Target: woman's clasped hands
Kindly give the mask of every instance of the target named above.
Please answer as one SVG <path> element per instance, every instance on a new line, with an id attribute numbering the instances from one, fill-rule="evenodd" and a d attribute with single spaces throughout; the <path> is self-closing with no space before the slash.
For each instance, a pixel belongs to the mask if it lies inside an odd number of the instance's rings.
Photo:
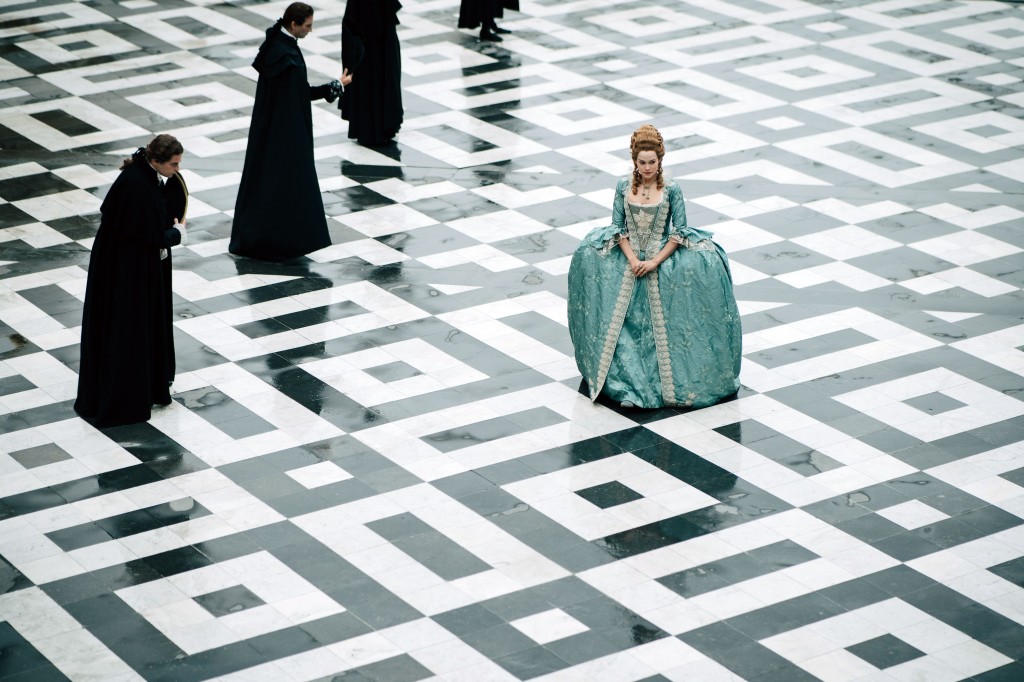
<path id="1" fill-rule="evenodd" d="M 658 263 L 653 260 L 637 260 L 631 263 L 631 270 L 635 277 L 642 277 L 658 269 Z"/>

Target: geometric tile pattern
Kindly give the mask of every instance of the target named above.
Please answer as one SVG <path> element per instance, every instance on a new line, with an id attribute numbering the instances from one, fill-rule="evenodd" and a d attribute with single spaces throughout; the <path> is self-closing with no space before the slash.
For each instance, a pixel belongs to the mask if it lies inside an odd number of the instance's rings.
<path id="1" fill-rule="evenodd" d="M 768 638 L 762 642 L 766 647 L 796 662 L 802 668 L 823 680 L 858 679 L 880 674 L 882 670 L 892 679 L 918 676 L 923 679 L 958 679 L 969 678 L 1010 663 L 1010 659 L 918 609 L 897 599 L 889 599 Z M 866 645 L 874 642 L 890 650 L 886 653 L 871 651 Z"/>
<path id="2" fill-rule="evenodd" d="M 445 680 L 1016 680 L 1024 677 L 1024 333 L 1021 321 L 1024 200 L 1024 21 L 1015 2 L 673 0 L 660 3 L 536 0 L 504 16 L 504 42 L 484 44 L 457 28 L 455 0 L 402 3 L 401 20 L 405 122 L 392 147 L 372 149 L 352 144 L 333 105 L 313 103 L 315 159 L 332 245 L 291 263 L 265 263 L 229 256 L 227 246 L 255 90 L 254 52 L 284 3 L 12 0 L 0 19 L 0 679 Z M 607 224 L 615 179 L 629 171 L 627 136 L 644 121 L 656 123 L 667 142 L 666 170 L 685 190 L 689 223 L 711 230 L 729 254 L 744 330 L 743 387 L 734 400 L 699 410 L 629 410 L 582 396 L 566 322 L 566 275 L 572 250 L 591 228 Z M 160 131 L 181 138 L 190 197 L 190 245 L 174 250 L 174 327 L 178 369 L 170 404 L 143 424 L 96 431 L 73 413 L 86 271 L 101 202 L 123 155 Z M 301 43 L 313 83 L 337 77 L 343 1 L 316 4 L 316 31 Z"/>
<path id="3" fill-rule="evenodd" d="M 263 551 L 119 590 L 115 593 L 172 642 L 190 655 L 344 612 L 343 608 L 272 556 Z M 241 585 L 263 603 L 244 610 L 235 611 L 219 616 L 201 605 L 200 597 Z"/>

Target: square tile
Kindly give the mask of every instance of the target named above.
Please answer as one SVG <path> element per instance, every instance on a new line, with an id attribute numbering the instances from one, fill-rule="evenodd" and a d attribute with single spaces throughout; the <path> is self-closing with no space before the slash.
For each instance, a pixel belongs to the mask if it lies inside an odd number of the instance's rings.
<path id="1" fill-rule="evenodd" d="M 911 500 L 893 506 L 878 510 L 877 514 L 909 530 L 923 527 L 947 519 L 949 515 L 937 509 L 918 500 Z"/>
<path id="2" fill-rule="evenodd" d="M 846 648 L 846 650 L 875 667 L 882 670 L 925 656 L 923 652 L 892 635 L 886 634 Z"/>
<path id="3" fill-rule="evenodd" d="M 266 603 L 242 585 L 234 586 L 194 597 L 194 600 L 216 618 L 232 613 L 236 613 Z"/>
<path id="4" fill-rule="evenodd" d="M 73 458 L 69 454 L 56 444 L 51 443 L 16 451 L 10 453 L 10 457 L 24 468 L 29 469 L 68 460 Z"/>
<path id="5" fill-rule="evenodd" d="M 955 409 L 965 407 L 965 404 L 946 395 L 938 392 L 922 395 L 902 401 L 906 404 L 930 415 L 939 414 Z"/>
<path id="6" fill-rule="evenodd" d="M 607 483 L 576 491 L 576 494 L 602 509 L 608 508 L 643 498 L 640 494 L 617 481 L 611 481 Z"/>
<path id="7" fill-rule="evenodd" d="M 553 609 L 522 618 L 510 621 L 509 624 L 539 644 L 543 645 L 588 631 L 588 627 L 560 609 Z"/>
<path id="8" fill-rule="evenodd" d="M 352 475 L 347 472 L 334 462 L 320 462 L 320 463 L 297 468 L 284 472 L 291 478 L 304 487 L 311 490 L 323 486 L 351 479 Z"/>

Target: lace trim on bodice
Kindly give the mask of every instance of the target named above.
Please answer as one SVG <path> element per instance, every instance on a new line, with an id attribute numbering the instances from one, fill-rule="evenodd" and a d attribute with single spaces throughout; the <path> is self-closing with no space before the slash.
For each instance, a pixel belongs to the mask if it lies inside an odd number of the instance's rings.
<path id="1" fill-rule="evenodd" d="M 668 212 L 662 210 L 665 204 L 664 200 L 655 205 L 642 205 L 627 203 L 626 222 L 627 229 L 624 235 L 630 239 L 631 246 L 638 253 L 644 252 L 652 245 L 659 245 L 667 224 Z"/>

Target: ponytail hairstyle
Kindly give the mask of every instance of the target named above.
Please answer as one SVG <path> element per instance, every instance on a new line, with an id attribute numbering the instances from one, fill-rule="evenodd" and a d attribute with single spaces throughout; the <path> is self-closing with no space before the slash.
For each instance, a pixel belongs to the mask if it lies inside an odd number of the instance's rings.
<path id="1" fill-rule="evenodd" d="M 164 163 L 168 161 L 173 157 L 184 153 L 183 145 L 174 137 L 168 134 L 159 134 L 144 148 L 140 148 L 131 157 L 125 158 L 119 170 L 123 170 L 133 163 L 140 156 L 151 161 L 158 163 Z"/>
<path id="2" fill-rule="evenodd" d="M 632 191 L 635 195 L 641 183 L 641 176 L 636 166 L 638 154 L 645 151 L 652 151 L 656 153 L 659 164 L 656 179 L 656 185 L 659 192 L 664 186 L 664 177 L 661 164 L 665 153 L 665 149 L 663 137 L 659 131 L 652 124 L 645 124 L 632 133 L 630 144 L 630 151 L 634 166 L 632 177 Z"/>

